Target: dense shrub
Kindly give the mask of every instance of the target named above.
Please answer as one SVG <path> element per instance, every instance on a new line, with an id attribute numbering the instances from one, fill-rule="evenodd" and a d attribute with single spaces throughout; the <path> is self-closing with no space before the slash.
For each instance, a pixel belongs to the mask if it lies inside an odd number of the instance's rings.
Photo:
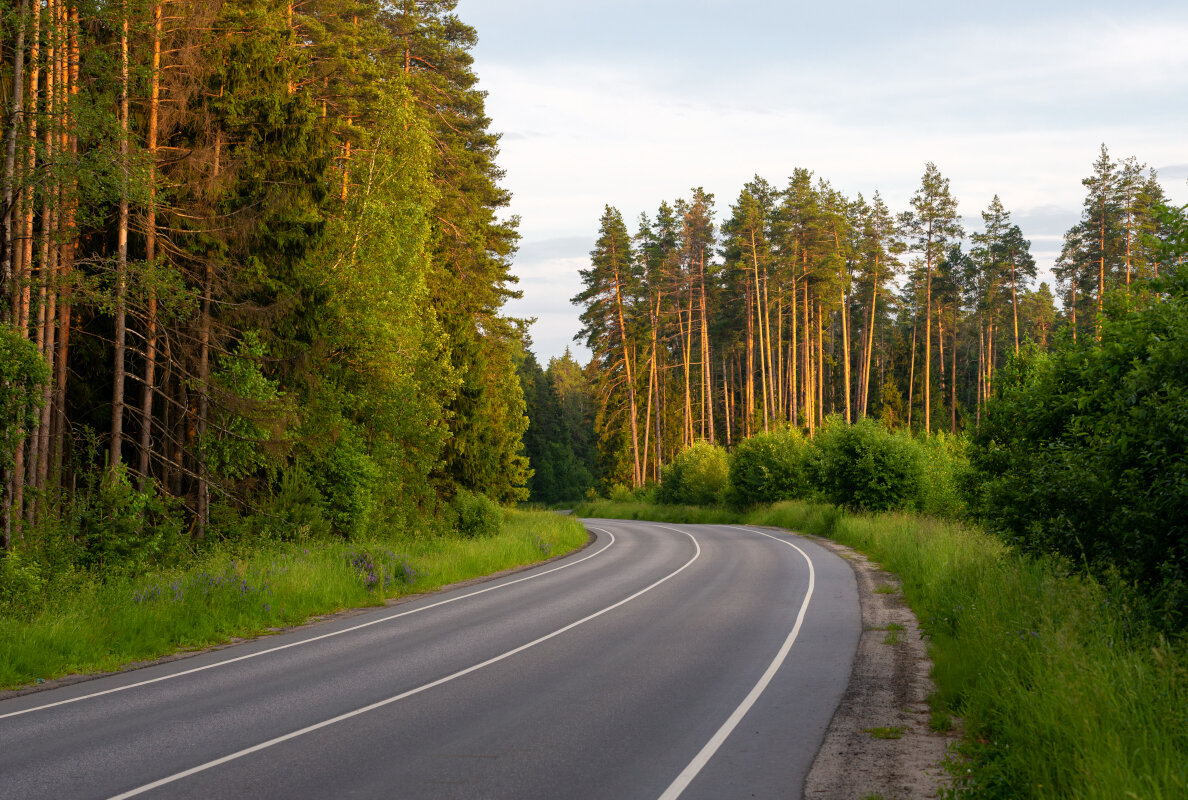
<path id="1" fill-rule="evenodd" d="M 657 491 L 657 499 L 660 503 L 690 505 L 710 505 L 719 501 L 727 480 L 729 468 L 729 459 L 724 449 L 706 442 L 698 442 L 674 456 L 674 460 L 663 468 L 661 484 Z"/>
<path id="2" fill-rule="evenodd" d="M 454 515 L 454 527 L 456 532 L 463 537 L 473 538 L 493 536 L 498 533 L 503 520 L 503 513 L 499 505 L 485 495 L 472 492 L 465 489 L 459 489 L 451 507 Z"/>
<path id="3" fill-rule="evenodd" d="M 730 505 L 739 508 L 804 497 L 811 491 L 810 474 L 811 445 L 797 430 L 781 430 L 774 432 L 757 434 L 738 443 L 730 456 L 728 485 L 725 498 Z"/>
<path id="4" fill-rule="evenodd" d="M 41 407 L 41 388 L 50 376 L 49 366 L 38 352 L 34 344 L 8 325 L 0 325 L 0 386 L 4 387 L 0 394 L 0 465 L 9 466 L 25 431 L 29 429 L 34 422 L 36 410 Z"/>
<path id="5" fill-rule="evenodd" d="M 850 425 L 839 419 L 832 419 L 819 433 L 816 439 L 818 458 L 816 467 L 818 485 L 824 498 L 830 502 L 856 510 L 881 511 L 913 507 L 920 498 L 923 478 L 923 454 L 921 445 L 906 434 L 894 434 L 873 420 L 864 419 Z"/>
<path id="6" fill-rule="evenodd" d="M 923 464 L 921 488 L 916 506 L 921 512 L 937 517 L 964 518 L 967 511 L 967 488 L 970 479 L 969 440 L 965 435 L 954 436 L 939 432 L 919 440 Z"/>
<path id="7" fill-rule="evenodd" d="M 1140 301 L 1114 298 L 1101 325 L 1100 338 L 1064 339 L 1050 355 L 1027 354 L 1002 374 L 998 397 L 989 405 L 972 451 L 976 511 L 988 527 L 1033 552 L 1057 552 L 1096 571 L 1117 568 L 1125 578 L 1140 585 L 1161 605 L 1165 623 L 1180 626 L 1188 622 L 1188 428 L 1188 274 L 1187 269 L 1161 286 L 1162 296 Z"/>
<path id="8" fill-rule="evenodd" d="M 324 499 L 324 514 L 337 534 L 350 538 L 363 532 L 372 508 L 374 492 L 381 476 L 378 468 L 368 453 L 361 434 L 352 425 L 344 425 L 335 440 L 314 451 L 311 455 L 310 477 Z"/>
<path id="9" fill-rule="evenodd" d="M 72 530 L 73 557 L 80 566 L 139 571 L 153 565 L 175 563 L 188 545 L 183 530 L 183 516 L 175 502 L 158 494 L 151 484 L 145 492 L 133 487 L 122 464 L 118 468 L 105 473 L 98 485 L 77 494 L 71 506 L 64 510 L 62 525 Z"/>

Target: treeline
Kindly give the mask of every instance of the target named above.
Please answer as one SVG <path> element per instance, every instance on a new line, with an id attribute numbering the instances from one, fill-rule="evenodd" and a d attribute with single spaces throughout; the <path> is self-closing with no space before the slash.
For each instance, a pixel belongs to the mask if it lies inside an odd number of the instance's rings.
<path id="1" fill-rule="evenodd" d="M 516 282 L 508 269 L 517 241 L 516 220 L 499 217 L 508 202 L 470 52 L 477 34 L 454 15 L 455 0 L 15 0 L 0 11 L 0 98 L 3 109 L 3 197 L 0 248 L 0 418 L 4 548 L 56 535 L 75 562 L 96 563 L 135 551 L 162 529 L 182 539 L 268 528 L 351 534 L 365 525 L 396 524 L 434 513 L 461 489 L 508 501 L 524 497 L 529 466 L 520 453 L 526 406 L 513 366 L 521 351 L 521 324 L 500 314 Z"/>
<path id="2" fill-rule="evenodd" d="M 715 222 L 715 197 L 700 189 L 639 219 L 633 235 L 618 209 L 607 206 L 576 303 L 583 309 L 580 338 L 594 354 L 587 373 L 598 404 L 597 423 L 603 480 L 637 486 L 656 481 L 675 454 L 699 440 L 730 445 L 757 432 L 792 424 L 811 434 L 833 413 L 849 421 L 875 416 L 892 428 L 956 433 L 978 423 L 1004 363 L 1029 343 L 1046 350 L 1061 329 L 1076 337 L 1098 337 L 1108 292 L 1144 285 L 1173 265 L 1158 247 L 1171 234 L 1158 212 L 1166 198 L 1153 170 L 1131 158 L 1115 162 L 1104 147 L 1088 179 L 1081 220 L 1068 232 L 1056 272 L 1062 309 L 1048 283 L 1036 283 L 1036 267 L 1029 242 L 997 195 L 981 214 L 981 230 L 965 231 L 948 180 L 929 162 L 908 209 L 895 214 L 878 195 L 847 197 L 822 178 L 798 168 L 781 190 L 759 176 L 744 186 L 722 223 Z"/>

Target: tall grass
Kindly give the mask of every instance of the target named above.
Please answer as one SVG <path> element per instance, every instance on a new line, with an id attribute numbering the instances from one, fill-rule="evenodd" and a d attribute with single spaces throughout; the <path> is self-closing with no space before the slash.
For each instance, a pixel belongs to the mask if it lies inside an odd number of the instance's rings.
<path id="1" fill-rule="evenodd" d="M 1167 800 L 1188 797 L 1188 640 L 1169 641 L 1141 624 L 1130 591 L 1107 577 L 1098 582 L 1073 573 L 1058 561 L 1024 557 L 989 535 L 961 524 L 901 512 L 859 517 L 819 503 L 787 502 L 739 515 L 732 521 L 775 526 L 826 536 L 865 553 L 901 577 L 905 598 L 929 634 L 938 694 L 934 703 L 940 713 L 951 712 L 965 718 L 964 761 L 955 764 L 954 796 L 987 798 L 1065 798 Z M 603 503 L 598 509 L 603 516 L 615 516 L 614 509 Z M 647 517 L 639 508 L 628 509 L 637 518 Z"/>
<path id="2" fill-rule="evenodd" d="M 84 575 L 60 584 L 50 602 L 30 615 L 11 614 L 0 619 L 0 687 L 8 688 L 73 673 L 112 670 L 134 661 L 156 658 L 184 648 L 199 648 L 304 622 L 312 616 L 360 606 L 377 605 L 404 594 L 428 591 L 459 581 L 531 563 L 575 549 L 587 540 L 587 533 L 575 519 L 549 513 L 506 510 L 499 534 L 482 538 L 424 537 L 390 540 L 359 539 L 348 542 L 271 543 L 243 552 L 216 548 L 183 569 L 156 572 L 134 578 L 87 579 Z"/>

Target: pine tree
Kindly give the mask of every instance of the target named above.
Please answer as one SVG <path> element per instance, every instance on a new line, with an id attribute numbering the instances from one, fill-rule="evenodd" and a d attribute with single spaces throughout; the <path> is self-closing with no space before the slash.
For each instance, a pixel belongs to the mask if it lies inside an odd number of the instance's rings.
<path id="1" fill-rule="evenodd" d="M 932 282 L 934 268 L 943 256 L 949 242 L 962 236 L 963 232 L 957 213 L 957 202 L 951 195 L 948 179 L 942 176 L 934 163 L 928 161 L 919 187 L 911 200 L 912 210 L 906 219 L 913 250 L 919 253 L 923 268 L 925 323 L 923 375 L 924 432 L 929 432 L 931 428 Z"/>
<path id="2" fill-rule="evenodd" d="M 607 205 L 601 219 L 599 237 L 591 254 L 591 267 L 579 271 L 585 288 L 571 301 L 584 307 L 581 317 L 582 327 L 575 339 L 585 343 L 601 367 L 602 379 L 601 391 L 603 407 L 608 417 L 626 416 L 630 431 L 631 477 L 633 487 L 643 483 L 639 443 L 633 337 L 629 326 L 640 291 L 638 264 L 633 255 L 629 236 L 620 212 Z M 627 404 L 621 409 L 615 408 L 624 398 Z"/>

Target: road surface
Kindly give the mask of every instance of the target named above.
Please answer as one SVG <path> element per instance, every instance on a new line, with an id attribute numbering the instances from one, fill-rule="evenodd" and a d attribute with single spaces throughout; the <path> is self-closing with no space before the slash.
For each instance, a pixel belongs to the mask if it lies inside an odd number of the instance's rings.
<path id="1" fill-rule="evenodd" d="M 587 519 L 596 541 L 574 555 L 522 572 L 164 664 L 0 702 L 0 797 L 11 798 L 461 798 L 796 798 L 846 683 L 861 627 L 853 573 L 841 559 L 805 539 L 752 528 Z"/>

